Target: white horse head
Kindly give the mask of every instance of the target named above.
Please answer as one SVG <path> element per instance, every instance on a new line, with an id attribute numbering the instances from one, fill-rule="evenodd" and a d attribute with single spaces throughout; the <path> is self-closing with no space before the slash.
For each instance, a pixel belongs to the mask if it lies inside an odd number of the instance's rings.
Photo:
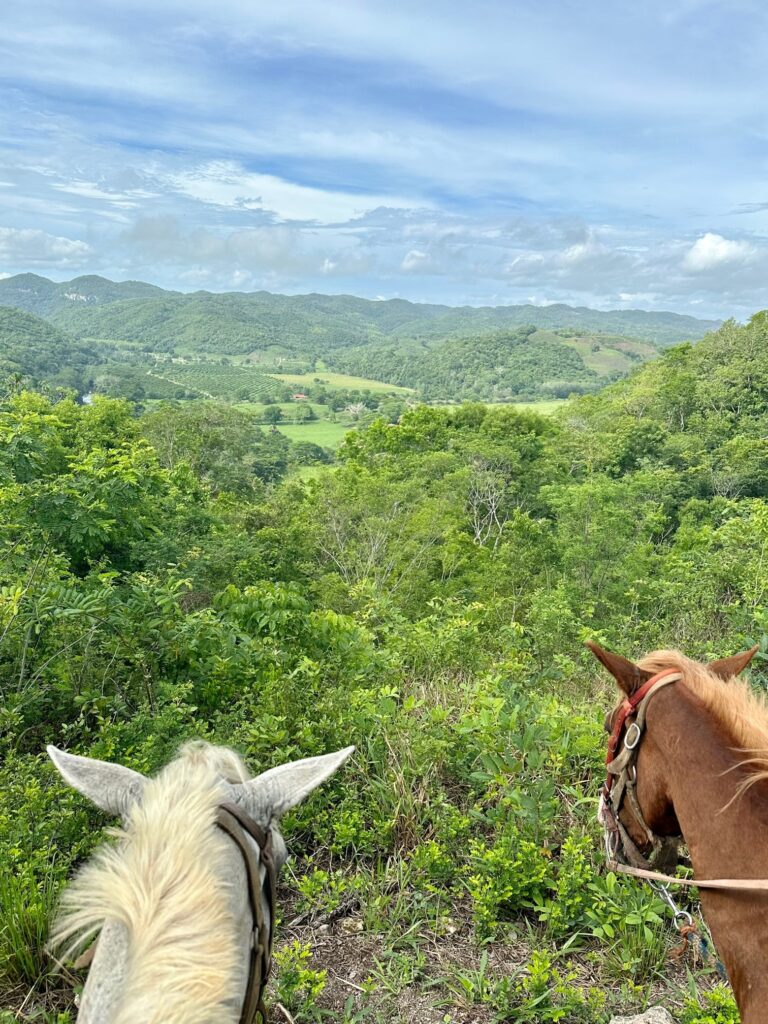
<path id="1" fill-rule="evenodd" d="M 154 779 L 119 765 L 74 755 L 49 746 L 48 752 L 64 779 L 106 812 L 123 818 L 116 844 L 103 845 L 64 892 L 63 911 L 52 938 L 55 944 L 68 943 L 71 952 L 99 931 L 99 939 L 82 996 L 78 1021 L 84 1024 L 238 1024 L 248 977 L 253 917 L 247 893 L 247 875 L 241 850 L 215 823 L 219 805 L 233 802 L 272 837 L 273 858 L 278 869 L 288 856 L 275 822 L 339 768 L 355 748 L 284 764 L 250 780 L 241 759 L 229 749 L 193 741 Z M 270 905 L 262 890 L 263 913 L 269 923 Z M 259 845 L 249 837 L 255 856 L 259 859 Z M 263 887 L 265 871 L 259 865 Z"/>

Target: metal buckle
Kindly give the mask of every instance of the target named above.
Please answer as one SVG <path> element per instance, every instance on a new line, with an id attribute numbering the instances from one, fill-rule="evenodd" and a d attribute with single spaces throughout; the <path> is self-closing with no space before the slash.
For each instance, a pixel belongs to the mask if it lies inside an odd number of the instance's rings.
<path id="1" fill-rule="evenodd" d="M 627 729 L 624 740 L 624 747 L 630 750 L 634 750 L 640 741 L 642 735 L 642 731 L 636 722 L 632 722 Z M 632 729 L 636 730 L 631 742 L 630 741 L 630 734 Z"/>

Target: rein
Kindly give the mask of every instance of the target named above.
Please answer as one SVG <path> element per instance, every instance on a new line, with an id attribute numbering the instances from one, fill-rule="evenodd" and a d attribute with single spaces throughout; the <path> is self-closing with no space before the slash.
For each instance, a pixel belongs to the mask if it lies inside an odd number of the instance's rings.
<path id="1" fill-rule="evenodd" d="M 270 972 L 272 960 L 272 946 L 276 908 L 276 872 L 273 855 L 271 832 L 254 821 L 237 804 L 226 802 L 218 806 L 216 823 L 233 841 L 242 855 L 247 875 L 248 895 L 253 923 L 248 979 L 239 1024 L 254 1024 L 257 1013 L 261 1018 L 262 1024 L 266 1024 L 268 1014 L 262 998 Z M 266 871 L 263 887 L 259 869 L 259 862 L 249 841 L 249 836 L 258 845 L 261 863 Z M 270 912 L 269 925 L 266 921 L 262 898 L 265 889 Z"/>
<path id="2" fill-rule="evenodd" d="M 661 837 L 654 833 L 646 823 L 636 795 L 637 775 L 636 766 L 640 744 L 644 735 L 647 707 L 654 695 L 665 686 L 681 680 L 681 672 L 670 669 L 659 673 L 647 681 L 620 705 L 608 744 L 606 760 L 607 776 L 600 793 L 598 820 L 603 827 L 607 866 L 610 870 L 664 885 L 653 887 L 662 888 L 671 884 L 687 887 L 757 891 L 768 891 L 768 879 L 682 879 L 654 868 L 673 870 L 679 859 L 679 848 L 683 836 Z M 625 798 L 630 805 L 633 815 L 646 834 L 651 850 L 647 857 L 629 835 L 619 816 Z M 686 912 L 678 910 L 667 892 L 663 896 L 675 912 L 675 918 L 691 918 Z"/>

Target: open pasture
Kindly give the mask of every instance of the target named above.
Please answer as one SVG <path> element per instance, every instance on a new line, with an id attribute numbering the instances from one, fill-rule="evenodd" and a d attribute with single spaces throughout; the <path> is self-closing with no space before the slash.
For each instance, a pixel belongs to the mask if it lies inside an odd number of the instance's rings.
<path id="1" fill-rule="evenodd" d="M 322 447 L 335 449 L 339 447 L 347 433 L 354 428 L 354 424 L 347 423 L 333 422 L 326 420 L 317 420 L 304 423 L 280 423 L 276 425 L 278 430 L 293 441 L 301 441 L 314 443 Z"/>
<path id="2" fill-rule="evenodd" d="M 271 374 L 271 376 L 283 383 L 298 387 L 319 386 L 324 386 L 331 390 L 337 389 L 368 391 L 380 393 L 391 393 L 406 396 L 414 393 L 413 389 L 399 386 L 367 378 L 338 373 L 323 369 L 319 369 L 310 373 L 302 374 Z"/>

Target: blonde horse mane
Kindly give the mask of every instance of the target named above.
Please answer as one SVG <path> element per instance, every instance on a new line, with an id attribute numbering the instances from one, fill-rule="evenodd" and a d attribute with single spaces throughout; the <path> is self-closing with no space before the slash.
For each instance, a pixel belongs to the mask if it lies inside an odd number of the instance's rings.
<path id="1" fill-rule="evenodd" d="M 658 650 L 650 653 L 638 662 L 640 668 L 655 673 L 671 667 L 682 673 L 682 683 L 688 687 L 722 725 L 731 738 L 735 749 L 745 755 L 741 763 L 751 773 L 749 778 L 737 788 L 741 790 L 768 777 L 768 703 L 763 695 L 754 691 L 747 682 L 735 677 L 725 682 L 705 665 L 688 658 L 678 650 Z"/>
<path id="2" fill-rule="evenodd" d="M 100 847 L 65 890 L 52 942 L 70 955 L 98 933 L 106 921 L 120 922 L 128 931 L 130 954 L 120 1012 L 113 1024 L 225 1024 L 236 1019 L 231 1003 L 241 968 L 226 872 L 229 840 L 215 826 L 216 807 L 224 797 L 222 779 L 236 784 L 250 778 L 240 758 L 229 749 L 194 740 L 183 747 L 179 757 L 146 784 L 141 801 L 134 806 L 125 827 L 111 831 L 117 842 Z"/>

